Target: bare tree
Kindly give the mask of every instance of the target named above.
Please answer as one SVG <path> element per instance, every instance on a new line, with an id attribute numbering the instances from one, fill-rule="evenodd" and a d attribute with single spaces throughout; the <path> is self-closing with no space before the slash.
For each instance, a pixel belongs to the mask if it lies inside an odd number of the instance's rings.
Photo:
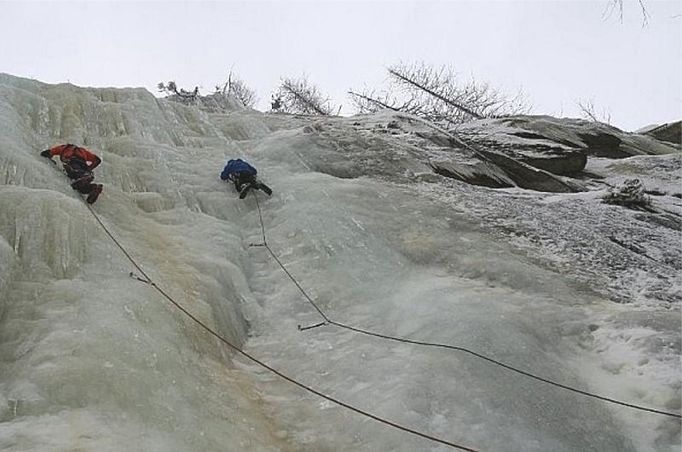
<path id="1" fill-rule="evenodd" d="M 616 13 L 621 23 L 623 22 L 623 15 L 624 17 L 623 8 L 623 0 L 609 0 L 606 7 L 604 11 L 604 17 L 607 18 Z M 643 0 L 637 0 L 639 6 L 641 11 L 642 19 L 642 27 L 646 26 L 648 23 L 649 15 Z"/>
<path id="2" fill-rule="evenodd" d="M 246 107 L 250 109 L 254 107 L 258 99 L 255 91 L 247 86 L 245 82 L 238 77 L 230 70 L 228 76 L 228 80 L 224 83 L 222 87 L 216 85 L 216 92 L 219 92 L 224 95 L 234 97 Z"/>
<path id="3" fill-rule="evenodd" d="M 333 114 L 335 108 L 331 104 L 329 98 L 323 95 L 318 88 L 310 83 L 304 75 L 300 79 L 288 78 L 284 78 L 281 84 L 277 90 L 273 95 L 273 100 L 272 104 L 273 110 L 291 113 L 319 115 L 327 116 Z"/>
<path id="4" fill-rule="evenodd" d="M 493 88 L 489 84 L 476 82 L 475 80 L 461 81 L 454 70 L 447 66 L 436 68 L 423 63 L 417 63 L 409 65 L 401 64 L 387 68 L 390 78 L 389 90 L 378 93 L 374 90 L 366 90 L 362 92 L 350 91 L 352 101 L 359 112 L 369 112 L 386 108 L 415 114 L 431 121 L 455 124 L 481 118 L 526 113 L 530 110 L 521 91 L 515 96 L 508 96 Z"/>
<path id="5" fill-rule="evenodd" d="M 374 90 L 360 92 L 356 92 L 351 89 L 347 92 L 351 96 L 351 100 L 355 107 L 358 113 L 372 113 L 384 109 L 388 109 L 396 111 L 400 111 L 400 108 L 395 106 L 395 100 L 390 98 L 388 94 L 376 94 Z"/>
<path id="6" fill-rule="evenodd" d="M 584 119 L 595 122 L 607 124 L 611 124 L 611 116 L 609 111 L 603 108 L 601 114 L 597 113 L 596 108 L 592 99 L 588 99 L 590 100 L 577 101 L 577 105 Z"/>
<path id="7" fill-rule="evenodd" d="M 424 115 L 422 107 L 414 98 L 403 100 L 399 100 L 396 96 L 392 95 L 388 92 L 378 92 L 375 90 L 366 89 L 360 93 L 349 89 L 348 93 L 351 97 L 351 101 L 359 113 L 372 113 L 383 109 L 387 109 L 414 114 L 420 116 Z"/>
<path id="8" fill-rule="evenodd" d="M 463 114 L 475 119 L 484 118 L 483 112 L 476 111 L 476 107 L 466 98 L 467 88 L 461 89 L 456 82 L 454 73 L 445 67 L 436 69 L 423 63 L 417 63 L 410 65 L 398 65 L 387 68 L 389 73 L 395 82 L 410 91 L 413 98 L 420 98 L 431 112 L 433 116 L 457 117 Z M 451 114 L 447 114 L 449 110 Z"/>
<path id="9" fill-rule="evenodd" d="M 522 93 L 512 97 L 506 96 L 500 91 L 491 87 L 488 83 L 481 83 L 472 79 L 468 81 L 461 81 L 454 69 L 448 66 L 443 66 L 436 68 L 423 63 L 417 63 L 409 65 L 402 64 L 389 67 L 388 71 L 394 82 L 408 91 L 413 102 L 421 102 L 431 119 L 458 123 L 466 120 L 525 113 L 529 110 Z"/>

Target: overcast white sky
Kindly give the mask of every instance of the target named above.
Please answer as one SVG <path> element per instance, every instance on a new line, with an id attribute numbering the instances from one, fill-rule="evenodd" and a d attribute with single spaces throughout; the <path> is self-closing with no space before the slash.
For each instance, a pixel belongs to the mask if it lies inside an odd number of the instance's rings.
<path id="1" fill-rule="evenodd" d="M 142 86 L 156 93 L 157 82 L 172 80 L 189 90 L 198 84 L 205 94 L 225 80 L 231 67 L 260 95 L 260 109 L 268 109 L 270 96 L 282 76 L 297 76 L 303 73 L 350 113 L 350 103 L 345 93 L 349 89 L 383 84 L 386 65 L 420 60 L 437 65 L 451 64 L 464 74 L 513 92 L 522 87 L 534 107 L 533 112 L 564 116 L 579 116 L 575 101 L 591 99 L 597 107 L 610 111 L 612 124 L 630 131 L 649 124 L 679 120 L 682 116 L 682 1 L 644 0 L 651 18 L 644 29 L 637 0 L 624 0 L 624 21 L 602 17 L 608 0 L 538 1 L 331 1 L 310 2 L 275 1 L 89 2 L 60 2 L 0 1 L 0 71 L 52 83 L 69 81 L 80 86 Z"/>

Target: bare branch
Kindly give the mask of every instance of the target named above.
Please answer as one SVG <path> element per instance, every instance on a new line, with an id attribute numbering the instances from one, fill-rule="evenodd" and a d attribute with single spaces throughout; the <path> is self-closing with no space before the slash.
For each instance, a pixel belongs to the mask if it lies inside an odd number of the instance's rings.
<path id="1" fill-rule="evenodd" d="M 227 81 L 221 86 L 216 86 L 216 93 L 225 96 L 230 96 L 240 102 L 244 107 L 253 108 L 257 102 L 258 99 L 255 91 L 247 86 L 245 82 L 235 75 L 231 69 L 229 70 Z"/>
<path id="2" fill-rule="evenodd" d="M 333 114 L 336 108 L 331 105 L 329 98 L 322 95 L 316 86 L 312 85 L 304 76 L 299 79 L 288 78 L 284 78 L 281 85 L 273 96 L 273 100 L 272 104 L 273 110 L 291 113 L 307 114 L 328 116 Z"/>
<path id="3" fill-rule="evenodd" d="M 642 25 L 643 27 L 647 25 L 648 23 L 649 15 L 645 6 L 643 2 L 643 0 L 638 0 L 639 5 L 641 9 L 642 19 Z"/>
<path id="4" fill-rule="evenodd" d="M 624 6 L 623 0 L 609 0 L 609 2 L 605 8 L 603 15 L 605 19 L 610 17 L 617 10 L 619 22 L 623 23 L 624 12 Z M 650 16 L 645 5 L 644 0 L 637 0 L 639 6 L 641 11 L 642 19 L 642 27 L 648 26 L 648 21 Z"/>
<path id="5" fill-rule="evenodd" d="M 389 100 L 384 98 L 383 101 L 381 98 L 375 97 L 374 92 L 368 93 L 357 93 L 349 89 L 348 93 L 351 97 L 351 99 L 359 113 L 372 113 L 382 109 L 388 109 L 396 111 L 401 111 L 400 109 L 388 104 Z"/>
<path id="6" fill-rule="evenodd" d="M 161 81 L 157 86 L 160 92 L 164 92 L 169 97 L 174 97 L 178 100 L 186 102 L 192 102 L 196 100 L 199 96 L 199 88 L 197 85 L 194 90 L 190 92 L 183 89 L 178 90 L 176 83 L 174 81 L 170 81 L 165 84 Z"/>
<path id="7" fill-rule="evenodd" d="M 601 116 L 596 111 L 593 100 L 589 99 L 584 101 L 577 101 L 577 105 L 584 119 L 586 119 L 590 121 L 599 123 L 610 124 L 611 119 L 611 115 L 606 109 L 602 109 Z"/>
<path id="8" fill-rule="evenodd" d="M 401 111 L 408 111 L 432 121 L 455 124 L 486 117 L 494 117 L 506 115 L 527 113 L 530 109 L 526 104 L 525 97 L 521 91 L 512 97 L 506 96 L 486 83 L 479 83 L 474 80 L 462 83 L 453 69 L 447 66 L 435 68 L 424 63 L 417 63 L 410 65 L 402 64 L 387 68 L 394 86 L 399 89 L 402 101 L 393 96 L 378 97 L 373 93 L 362 93 L 366 99 L 354 95 L 354 100 L 357 106 L 358 102 L 370 102 L 367 97 Z"/>
<path id="9" fill-rule="evenodd" d="M 241 79 L 236 78 L 234 79 L 230 79 L 228 92 L 227 94 L 232 96 L 241 102 L 245 107 L 249 108 L 253 108 L 257 101 L 257 97 L 256 92 L 248 87 Z"/>

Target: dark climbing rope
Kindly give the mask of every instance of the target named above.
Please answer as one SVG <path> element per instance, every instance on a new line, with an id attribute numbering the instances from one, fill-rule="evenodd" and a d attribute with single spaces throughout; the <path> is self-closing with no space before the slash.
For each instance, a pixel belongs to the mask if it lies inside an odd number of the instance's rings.
<path id="1" fill-rule="evenodd" d="M 312 305 L 324 320 L 324 324 L 332 325 L 358 333 L 393 341 L 424 346 L 442 348 L 465 353 L 525 376 L 569 391 L 611 403 L 639 410 L 663 415 L 678 418 L 682 418 L 681 414 L 663 411 L 621 401 L 565 385 L 517 368 L 463 347 L 456 346 L 445 344 L 414 340 L 382 334 L 348 325 L 332 320 L 322 311 L 278 258 L 273 251 L 267 244 L 263 218 L 256 194 L 254 193 L 258 210 L 260 223 L 264 246 L 265 246 L 278 264 L 296 286 L 302 294 Z M 302 331 L 312 328 L 298 328 Z M 318 324 L 313 327 L 321 326 Z"/>
<path id="2" fill-rule="evenodd" d="M 198 325 L 221 342 L 241 355 L 278 376 L 302 389 L 363 416 L 367 417 L 386 425 L 431 441 L 435 442 L 461 450 L 472 452 L 477 452 L 477 450 L 426 434 L 378 416 L 316 390 L 277 370 L 233 344 L 190 312 L 161 288 L 149 277 L 108 229 L 90 205 L 86 204 L 91 213 L 105 232 L 146 280 L 138 277 L 131 271 L 130 276 L 141 282 L 151 286 L 174 306 Z"/>
<path id="3" fill-rule="evenodd" d="M 296 285 L 299 290 L 308 301 L 316 310 L 321 317 L 322 317 L 327 324 L 330 320 L 307 293 L 293 276 L 286 268 L 280 260 L 267 243 L 265 233 L 264 224 L 262 218 L 262 214 L 258 199 L 254 191 L 254 198 L 255 198 L 260 220 L 262 234 L 263 240 L 263 245 L 269 252 L 273 258 L 279 265 L 283 271 L 287 274 L 291 281 Z"/>
<path id="4" fill-rule="evenodd" d="M 111 239 L 123 253 L 126 257 L 140 273 L 146 280 L 146 281 L 138 277 L 136 279 L 142 282 L 150 283 L 152 281 L 149 277 L 139 265 L 135 261 L 126 250 L 119 242 L 110 232 L 93 209 L 90 204 L 86 204 L 87 207 L 104 231 Z M 130 276 L 133 276 L 133 273 L 131 272 Z"/>
<path id="5" fill-rule="evenodd" d="M 627 407 L 649 412 L 678 418 L 682 418 L 682 415 L 674 413 L 666 412 L 620 401 L 614 399 L 602 396 L 565 385 L 533 374 L 511 366 L 489 357 L 465 348 L 446 344 L 434 343 L 427 342 L 395 337 L 361 329 L 330 320 L 328 324 L 333 325 L 367 335 L 394 341 L 419 345 L 443 348 L 462 352 L 470 354 L 476 357 L 528 377 L 554 386 L 597 399 Z"/>

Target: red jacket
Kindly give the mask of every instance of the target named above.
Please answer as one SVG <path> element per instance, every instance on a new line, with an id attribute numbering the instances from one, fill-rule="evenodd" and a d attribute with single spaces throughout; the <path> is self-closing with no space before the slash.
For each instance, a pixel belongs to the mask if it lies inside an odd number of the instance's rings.
<path id="1" fill-rule="evenodd" d="M 68 163 L 69 160 L 73 158 L 79 158 L 85 161 L 91 170 L 98 166 L 101 162 L 100 158 L 85 148 L 76 146 L 72 144 L 57 145 L 49 149 L 50 157 L 58 155 L 63 163 Z"/>

